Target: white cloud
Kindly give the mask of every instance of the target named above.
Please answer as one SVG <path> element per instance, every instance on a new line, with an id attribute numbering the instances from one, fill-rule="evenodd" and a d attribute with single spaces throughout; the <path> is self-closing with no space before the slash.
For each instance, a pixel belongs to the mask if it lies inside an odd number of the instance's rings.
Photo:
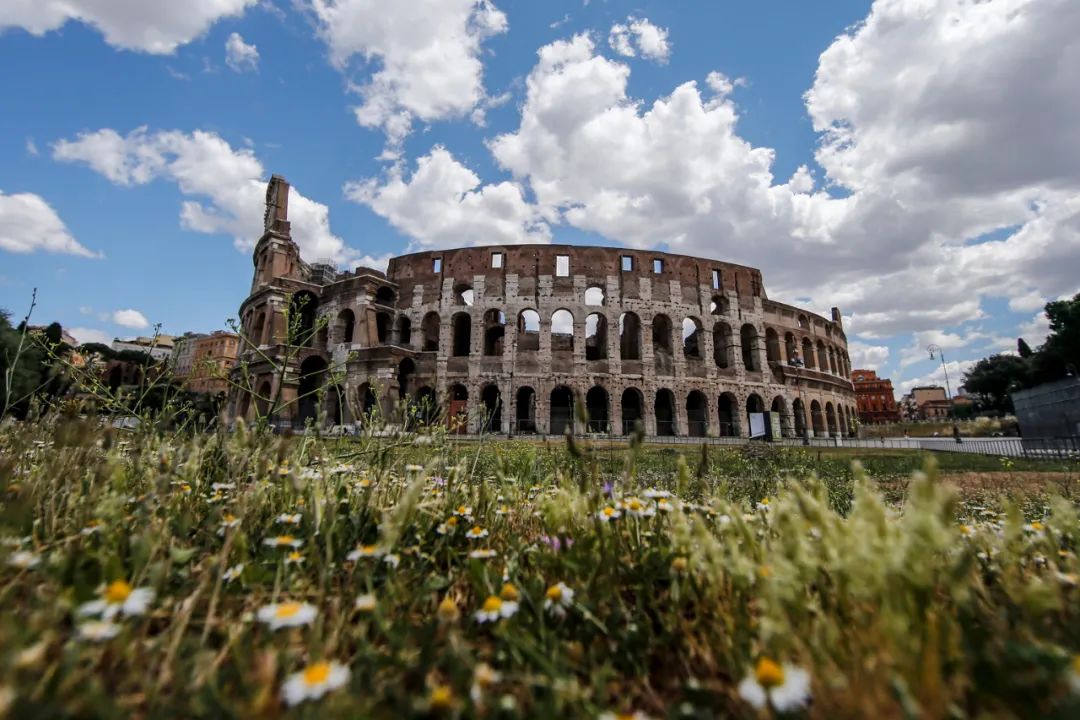
<path id="1" fill-rule="evenodd" d="M 53 208 L 39 195 L 28 193 L 5 194 L 0 189 L 0 249 L 13 253 L 26 254 L 38 251 L 76 255 L 91 258 L 103 257 L 100 253 L 93 252 L 77 242 Z"/>
<path id="2" fill-rule="evenodd" d="M 226 64 L 236 72 L 253 71 L 258 68 L 259 54 L 256 45 L 246 43 L 240 33 L 232 32 L 225 43 L 226 55 Z"/>
<path id="3" fill-rule="evenodd" d="M 230 234 L 239 250 L 250 251 L 261 235 L 266 183 L 263 166 L 250 149 L 234 149 L 221 137 L 211 132 L 149 131 L 143 126 L 124 136 L 111 129 L 82 133 L 74 140 L 60 140 L 53 145 L 53 155 L 57 160 L 84 163 L 116 184 L 124 186 L 141 185 L 159 178 L 174 182 L 186 199 L 181 203 L 181 227 L 198 232 Z M 290 193 L 289 210 L 293 238 L 307 261 L 327 259 L 340 263 L 349 263 L 358 255 L 330 230 L 328 206 L 308 199 L 293 188 Z"/>
<path id="4" fill-rule="evenodd" d="M 905 394 L 914 387 L 927 386 L 934 386 L 947 387 L 955 395 L 959 392 L 963 382 L 963 374 L 975 364 L 975 360 L 947 361 L 944 370 L 939 361 L 928 373 L 909 379 L 900 381 L 898 387 L 899 392 Z"/>
<path id="5" fill-rule="evenodd" d="M 889 347 L 884 345 L 872 345 L 856 340 L 851 340 L 848 344 L 848 351 L 850 356 L 852 369 L 878 370 L 888 362 L 890 351 Z"/>
<path id="6" fill-rule="evenodd" d="M 356 120 L 364 127 L 384 129 L 389 144 L 384 157 L 395 157 L 401 143 L 411 130 L 414 119 L 424 122 L 467 116 L 485 97 L 481 45 L 484 40 L 507 30 L 507 17 L 488 0 L 414 0 L 410 2 L 386 3 L 369 0 L 310 0 L 320 34 L 328 46 L 332 63 L 344 69 L 353 57 L 360 56 L 367 65 L 379 64 L 366 83 L 354 88 L 362 98 L 361 105 L 355 109 Z"/>
<path id="7" fill-rule="evenodd" d="M 911 344 L 902 351 L 899 366 L 903 368 L 929 358 L 929 346 L 934 345 L 944 351 L 957 350 L 967 348 L 975 343 L 992 340 L 991 336 L 978 331 L 970 331 L 963 334 L 938 330 L 930 330 L 913 333 Z"/>
<path id="8" fill-rule="evenodd" d="M 478 176 L 459 162 L 444 148 L 437 146 L 418 160 L 414 172 L 407 178 L 396 164 L 390 169 L 385 180 L 370 179 L 348 184 L 345 189 L 347 197 L 370 208 L 400 230 L 414 238 L 424 247 L 446 247 L 471 244 L 493 244 L 550 241 L 550 231 L 539 211 L 525 200 L 520 186 L 512 181 L 482 186 Z"/>
<path id="9" fill-rule="evenodd" d="M 25 147 L 27 154 L 35 157 L 39 155 L 39 151 L 37 146 L 33 138 L 28 137 L 25 143 Z"/>
<path id="10" fill-rule="evenodd" d="M 149 327 L 150 323 L 142 313 L 134 309 L 122 309 L 113 312 L 111 318 L 113 322 L 124 327 L 135 329 L 141 329 Z"/>
<path id="11" fill-rule="evenodd" d="M 92 328 L 81 327 L 63 328 L 77 340 L 79 344 L 96 343 L 100 343 L 106 345 L 111 345 L 113 338 L 108 334 L 101 330 Z"/>
<path id="12" fill-rule="evenodd" d="M 671 47 L 668 39 L 669 33 L 667 29 L 655 25 L 646 18 L 636 18 L 630 15 L 625 23 L 616 23 L 610 29 L 608 39 L 609 46 L 618 54 L 627 57 L 634 57 L 639 53 L 644 58 L 662 63 L 666 63 L 670 56 Z"/>
<path id="13" fill-rule="evenodd" d="M 213 24 L 222 18 L 239 16 L 259 0 L 185 0 L 181 2 L 138 0 L 4 0 L 0 5 L 0 28 L 17 27 L 37 36 L 59 29 L 70 20 L 85 23 L 99 30 L 109 45 L 119 48 L 156 54 L 167 54 L 200 36 Z"/>
<path id="14" fill-rule="evenodd" d="M 1033 316 L 1030 320 L 1022 324 L 1018 328 L 1018 337 L 1024 339 L 1031 348 L 1036 348 L 1044 343 L 1049 333 L 1049 319 L 1044 312 L 1039 312 Z"/>
<path id="15" fill-rule="evenodd" d="M 1029 312 L 1038 309 L 1043 308 L 1047 302 L 1043 295 L 1033 290 L 1025 294 L 1015 296 L 1009 299 L 1009 309 L 1018 312 Z"/>

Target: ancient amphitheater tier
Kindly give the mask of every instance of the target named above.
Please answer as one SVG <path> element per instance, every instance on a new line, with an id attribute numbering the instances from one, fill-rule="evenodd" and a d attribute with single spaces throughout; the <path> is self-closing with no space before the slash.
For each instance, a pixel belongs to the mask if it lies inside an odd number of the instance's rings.
<path id="1" fill-rule="evenodd" d="M 232 413 L 250 420 L 276 409 L 275 423 L 300 427 L 317 418 L 332 425 L 365 423 L 375 409 L 383 420 L 400 424 L 436 418 L 462 433 L 561 434 L 567 431 L 622 435 L 640 423 L 649 436 L 834 436 L 851 433 L 856 415 L 847 344 L 838 309 L 828 318 L 766 298 L 760 270 L 724 262 L 651 251 L 562 245 L 507 245 L 420 252 L 391 259 L 385 272 L 364 267 L 343 273 L 328 265 L 304 263 L 290 235 L 287 182 L 275 175 L 268 185 L 265 230 L 254 251 L 254 280 L 239 312 L 245 339 L 235 380 L 254 392 L 234 392 Z"/>

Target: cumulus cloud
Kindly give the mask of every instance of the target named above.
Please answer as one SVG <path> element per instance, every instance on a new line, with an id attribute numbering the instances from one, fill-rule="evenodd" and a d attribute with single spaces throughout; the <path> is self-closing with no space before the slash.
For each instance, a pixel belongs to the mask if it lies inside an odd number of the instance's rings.
<path id="1" fill-rule="evenodd" d="M 14 253 L 25 254 L 41 251 L 93 258 L 102 257 L 101 253 L 95 253 L 76 241 L 54 209 L 39 195 L 28 193 L 5 194 L 0 189 L 0 249 Z"/>
<path id="2" fill-rule="evenodd" d="M 238 249 L 250 251 L 261 235 L 266 183 L 264 168 L 250 149 L 234 149 L 223 138 L 212 132 L 151 131 L 141 126 L 124 136 L 109 128 L 80 134 L 73 140 L 60 140 L 53 145 L 53 158 L 62 161 L 84 163 L 114 183 L 123 186 L 141 185 L 157 179 L 174 182 L 185 197 L 180 210 L 181 227 L 198 232 L 231 234 Z M 289 197 L 289 216 L 292 223 L 292 234 L 306 261 L 327 259 L 339 263 L 349 263 L 357 254 L 331 231 L 328 206 L 306 198 L 293 187 Z"/>
<path id="3" fill-rule="evenodd" d="M 70 20 L 90 25 L 100 31 L 108 44 L 117 48 L 156 54 L 167 54 L 200 36 L 213 24 L 222 18 L 239 16 L 259 0 L 186 0 L 182 2 L 161 2 L 118 0 L 5 0 L 0 6 L 0 29 L 17 27 L 37 36 L 59 29 Z"/>
<path id="4" fill-rule="evenodd" d="M 321 36 L 328 46 L 332 63 L 345 70 L 351 59 L 358 56 L 368 65 L 377 67 L 366 83 L 355 87 L 363 102 L 355 109 L 356 120 L 364 127 L 383 129 L 389 138 L 385 157 L 394 157 L 415 120 L 425 122 L 466 116 L 484 100 L 483 67 L 480 57 L 483 40 L 508 30 L 506 16 L 488 0 L 418 0 L 406 3 L 384 3 L 371 0 L 311 0 L 310 4 Z"/>
<path id="5" fill-rule="evenodd" d="M 142 313 L 134 309 L 122 309 L 113 312 L 111 318 L 113 322 L 124 327 L 135 329 L 141 329 L 149 327 L 150 323 Z"/>
<path id="6" fill-rule="evenodd" d="M 915 387 L 932 386 L 948 387 L 955 396 L 962 386 L 964 373 L 975 364 L 976 360 L 947 361 L 944 370 L 940 362 L 926 373 L 912 378 L 901 380 L 898 385 L 893 384 L 900 392 L 905 394 Z"/>
<path id="7" fill-rule="evenodd" d="M 890 351 L 889 347 L 884 345 L 872 345 L 852 339 L 848 344 L 848 350 L 851 361 L 852 369 L 878 370 L 888 362 Z"/>
<path id="8" fill-rule="evenodd" d="M 616 23 L 610 28 L 608 40 L 609 45 L 617 54 L 627 57 L 634 57 L 639 54 L 644 58 L 662 63 L 666 63 L 670 56 L 671 48 L 668 38 L 669 30 L 655 25 L 646 18 L 636 18 L 630 15 L 624 23 Z"/>
<path id="9" fill-rule="evenodd" d="M 407 177 L 397 165 L 390 169 L 385 179 L 369 179 L 348 184 L 345 189 L 347 197 L 370 208 L 400 230 L 412 237 L 423 247 L 443 247 L 471 244 L 495 244 L 550 241 L 550 231 L 540 211 L 525 200 L 520 186 L 512 181 L 482 185 L 478 176 L 459 162 L 445 148 L 437 146 L 418 160 L 412 175 Z"/>
<path id="10" fill-rule="evenodd" d="M 226 55 L 226 64 L 233 70 L 237 72 L 253 71 L 257 69 L 259 60 L 259 53 L 255 45 L 246 43 L 240 33 L 232 32 L 225 43 Z"/>
<path id="11" fill-rule="evenodd" d="M 64 328 L 65 330 L 77 340 L 79 344 L 96 343 L 110 345 L 113 339 L 110 335 L 99 329 L 83 327 Z"/>

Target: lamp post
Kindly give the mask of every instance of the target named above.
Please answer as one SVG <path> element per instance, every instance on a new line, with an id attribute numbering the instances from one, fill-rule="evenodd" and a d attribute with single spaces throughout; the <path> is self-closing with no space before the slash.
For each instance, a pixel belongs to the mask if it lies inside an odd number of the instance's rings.
<path id="1" fill-rule="evenodd" d="M 935 344 L 931 344 L 926 348 L 932 360 L 935 358 L 935 353 L 940 358 L 944 374 L 947 394 L 947 401 L 949 405 L 951 415 L 951 408 L 952 400 L 951 389 L 949 383 L 946 364 L 943 351 L 941 347 Z"/>
<path id="2" fill-rule="evenodd" d="M 795 384 L 798 389 L 799 400 L 803 419 L 803 431 L 802 435 L 803 445 L 809 445 L 807 418 L 801 388 L 800 375 L 797 371 L 795 375 Z M 797 348 L 793 352 L 794 357 L 789 360 L 789 365 L 798 371 L 804 367 L 804 361 L 799 357 Z"/>

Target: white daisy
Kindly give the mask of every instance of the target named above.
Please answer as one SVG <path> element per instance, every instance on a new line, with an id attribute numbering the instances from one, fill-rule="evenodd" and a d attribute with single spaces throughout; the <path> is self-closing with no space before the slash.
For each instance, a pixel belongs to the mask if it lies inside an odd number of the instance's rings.
<path id="1" fill-rule="evenodd" d="M 567 610 L 571 605 L 575 592 L 561 581 L 548 588 L 545 594 L 544 608 L 554 615 L 561 617 L 565 615 Z"/>
<path id="2" fill-rule="evenodd" d="M 317 617 L 317 609 L 308 603 L 286 602 L 267 605 L 257 610 L 257 616 L 260 621 L 266 623 L 272 631 L 285 627 L 297 627 L 309 624 Z"/>
<path id="3" fill-rule="evenodd" d="M 111 639 L 117 635 L 121 629 L 120 625 L 109 621 L 97 620 L 89 620 L 78 625 L 77 630 L 80 638 L 89 641 L 98 642 Z"/>
<path id="4" fill-rule="evenodd" d="M 376 545 L 362 545 L 347 554 L 346 559 L 353 562 L 363 558 L 380 558 L 386 553 Z"/>
<path id="5" fill-rule="evenodd" d="M 376 597 L 372 594 L 364 594 L 357 597 L 355 601 L 355 609 L 364 613 L 370 613 L 374 611 L 376 607 Z"/>
<path id="6" fill-rule="evenodd" d="M 399 566 L 400 562 L 400 557 L 396 554 L 388 554 L 383 557 L 383 562 L 393 569 L 395 569 Z"/>
<path id="7" fill-rule="evenodd" d="M 119 614 L 126 616 L 135 616 L 145 614 L 154 598 L 155 594 L 151 588 L 133 588 L 127 581 L 117 579 L 101 590 L 102 598 L 98 600 L 85 603 L 78 608 L 78 614 L 82 616 L 98 616 L 106 620 L 111 620 Z"/>
<path id="8" fill-rule="evenodd" d="M 40 562 L 40 557 L 36 554 L 30 551 L 20 550 L 11 554 L 8 558 L 8 564 L 19 569 L 29 569 L 37 566 Z"/>
<path id="9" fill-rule="evenodd" d="M 601 522 L 607 522 L 618 518 L 621 516 L 621 512 L 617 509 L 611 506 L 607 506 L 596 513 Z"/>
<path id="10" fill-rule="evenodd" d="M 668 491 L 655 488 L 650 488 L 643 493 L 645 497 L 651 499 L 670 498 L 672 494 Z"/>
<path id="11" fill-rule="evenodd" d="M 295 513 L 291 514 L 283 513 L 276 517 L 276 523 L 284 524 L 299 525 L 302 519 L 301 513 Z"/>
<path id="12" fill-rule="evenodd" d="M 478 623 L 494 622 L 504 618 L 512 617 L 517 611 L 519 606 L 518 602 L 512 601 L 506 601 L 495 595 L 491 595 L 484 602 L 480 609 L 473 614 Z"/>
<path id="13" fill-rule="evenodd" d="M 290 535 L 283 535 L 274 537 L 266 538 L 262 541 L 264 545 L 272 547 L 287 547 L 298 548 L 303 545 L 303 541 Z"/>
<path id="14" fill-rule="evenodd" d="M 303 556 L 299 551 L 294 550 L 289 552 L 284 561 L 284 565 L 291 565 L 295 564 L 298 565 L 303 563 L 305 558 Z"/>
<path id="15" fill-rule="evenodd" d="M 650 517 L 655 515 L 655 509 L 645 504 L 639 499 L 635 497 L 631 497 L 623 502 L 623 507 L 626 511 L 628 515 L 635 517 Z"/>
<path id="16" fill-rule="evenodd" d="M 218 531 L 218 534 L 223 536 L 228 529 L 234 528 L 239 526 L 241 522 L 240 518 L 238 518 L 230 513 L 223 513 L 221 525 Z"/>
<path id="17" fill-rule="evenodd" d="M 242 575 L 244 568 L 244 563 L 239 563 L 229 568 L 224 572 L 222 577 L 226 582 L 230 582 L 238 578 Z"/>
<path id="18" fill-rule="evenodd" d="M 810 674 L 799 667 L 786 664 L 782 666 L 768 658 L 760 658 L 752 674 L 741 681 L 738 686 L 738 692 L 743 699 L 759 710 L 768 705 L 780 712 L 787 712 L 798 708 L 806 704 L 810 697 Z"/>
<path id="19" fill-rule="evenodd" d="M 480 539 L 488 536 L 489 532 L 479 526 L 475 526 L 466 532 L 466 536 L 471 539 Z"/>
<path id="20" fill-rule="evenodd" d="M 83 536 L 87 536 L 100 533 L 104 526 L 99 520 L 91 520 L 87 525 L 80 530 L 80 534 Z"/>
<path id="21" fill-rule="evenodd" d="M 330 691 L 343 687 L 349 680 L 350 672 L 347 667 L 336 662 L 319 661 L 308 666 L 304 670 L 290 675 L 282 687 L 282 697 L 288 705 L 293 706 L 307 700 L 318 700 Z"/>
<path id="22" fill-rule="evenodd" d="M 469 557 L 473 559 L 489 559 L 497 556 L 499 554 L 495 550 L 482 548 L 474 550 L 469 553 Z"/>

